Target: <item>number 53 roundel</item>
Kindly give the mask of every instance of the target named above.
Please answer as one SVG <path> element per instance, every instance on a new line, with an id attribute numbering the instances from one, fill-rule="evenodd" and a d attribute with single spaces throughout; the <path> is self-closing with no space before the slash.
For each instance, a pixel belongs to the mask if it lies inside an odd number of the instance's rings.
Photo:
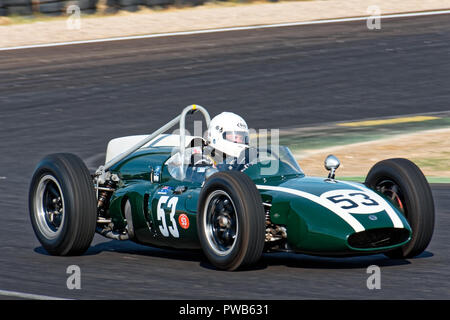
<path id="1" fill-rule="evenodd" d="M 347 211 L 353 214 L 370 214 L 375 213 L 386 210 L 389 206 L 384 199 L 375 194 L 366 192 L 362 190 L 340 189 L 342 190 L 335 190 L 324 193 L 319 197 L 326 199 L 342 209 Z"/>
<path id="2" fill-rule="evenodd" d="M 176 206 L 179 198 L 175 197 L 169 198 L 169 196 L 161 196 L 158 202 L 157 209 L 157 219 L 162 222 L 159 228 L 161 234 L 165 237 L 169 237 L 170 234 L 172 237 L 179 238 L 179 232 L 177 226 L 176 219 L 175 221 Z M 167 221 L 166 213 L 164 209 L 163 210 L 163 205 L 166 205 L 169 210 L 170 208 L 169 221 Z"/>

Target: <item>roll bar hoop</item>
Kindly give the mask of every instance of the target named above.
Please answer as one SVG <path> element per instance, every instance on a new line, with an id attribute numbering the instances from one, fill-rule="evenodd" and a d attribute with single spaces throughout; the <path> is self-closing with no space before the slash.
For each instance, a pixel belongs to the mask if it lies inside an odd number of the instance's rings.
<path id="1" fill-rule="evenodd" d="M 106 181 L 106 172 L 112 167 L 142 147 L 146 144 L 178 123 L 180 123 L 180 152 L 182 159 L 182 166 L 184 166 L 184 156 L 186 143 L 185 142 L 185 119 L 187 114 L 192 114 L 198 111 L 202 113 L 205 119 L 207 127 L 209 127 L 210 121 L 210 116 L 207 110 L 203 107 L 199 105 L 194 104 L 188 106 L 184 108 L 181 114 L 154 132 L 132 147 L 123 152 L 112 159 L 97 169 L 95 174 L 97 178 L 97 183 L 105 183 L 102 181 Z"/>

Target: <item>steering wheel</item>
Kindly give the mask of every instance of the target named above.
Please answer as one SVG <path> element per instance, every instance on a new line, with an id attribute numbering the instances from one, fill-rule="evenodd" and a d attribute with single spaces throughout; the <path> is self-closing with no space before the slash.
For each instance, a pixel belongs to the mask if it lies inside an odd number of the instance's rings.
<path id="1" fill-rule="evenodd" d="M 212 164 L 211 160 L 210 160 L 206 158 L 202 158 L 200 159 L 193 164 L 193 166 L 204 165 L 211 166 Z"/>

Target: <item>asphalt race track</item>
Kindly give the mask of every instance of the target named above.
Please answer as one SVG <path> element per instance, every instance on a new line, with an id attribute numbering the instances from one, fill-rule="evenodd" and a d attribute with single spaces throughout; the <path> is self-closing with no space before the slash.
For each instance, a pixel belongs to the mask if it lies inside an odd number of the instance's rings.
<path id="1" fill-rule="evenodd" d="M 265 255 L 255 269 L 231 273 L 214 270 L 200 252 L 182 252 L 149 248 L 131 243 L 107 240 L 97 235 L 90 250 L 82 257 L 52 257 L 42 249 L 31 228 L 27 202 L 29 181 L 35 166 L 44 155 L 55 152 L 71 152 L 80 155 L 92 169 L 101 163 L 109 139 L 120 136 L 149 133 L 179 114 L 184 106 L 194 103 L 207 107 L 212 115 L 224 110 L 238 112 L 254 128 L 281 128 L 307 126 L 338 121 L 450 110 L 450 20 L 448 15 L 385 20 L 380 30 L 368 30 L 363 21 L 330 24 L 124 41 L 0 52 L 0 235 L 0 290 L 13 291 L 64 298 L 105 299 L 314 299 L 450 299 L 450 186 L 433 186 L 437 213 L 435 233 L 428 250 L 417 258 L 408 260 L 391 260 L 382 255 L 354 258 L 320 258 L 303 255 L 283 254 Z M 81 267 L 81 290 L 68 290 L 66 269 L 70 264 Z M 381 266 L 381 290 L 368 290 L 366 268 L 371 265 Z"/>

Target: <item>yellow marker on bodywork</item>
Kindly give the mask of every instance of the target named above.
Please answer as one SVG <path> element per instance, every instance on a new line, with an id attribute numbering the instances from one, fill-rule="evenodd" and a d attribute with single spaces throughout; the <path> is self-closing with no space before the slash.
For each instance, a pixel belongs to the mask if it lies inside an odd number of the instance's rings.
<path id="1" fill-rule="evenodd" d="M 426 116 L 414 116 L 412 117 L 406 117 L 386 119 L 374 120 L 361 121 L 353 122 L 339 123 L 336 125 L 341 126 L 350 127 L 369 126 L 373 126 L 384 125 L 404 123 L 413 122 L 420 122 L 440 119 L 440 117 Z"/>

